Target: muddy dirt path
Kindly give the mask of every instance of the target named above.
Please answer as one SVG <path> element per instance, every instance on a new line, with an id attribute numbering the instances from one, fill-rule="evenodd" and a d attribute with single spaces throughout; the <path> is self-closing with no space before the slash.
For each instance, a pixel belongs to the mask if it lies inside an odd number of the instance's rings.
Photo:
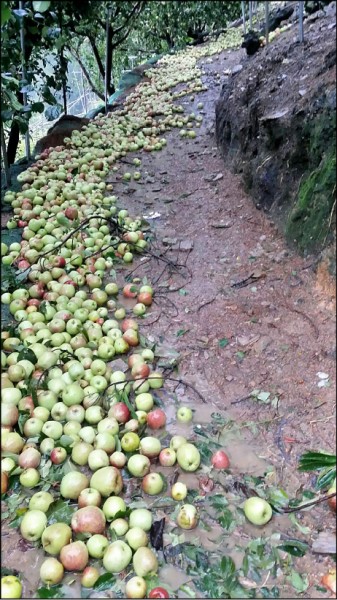
<path id="1" fill-rule="evenodd" d="M 195 422 L 209 419 L 211 413 L 218 409 L 225 412 L 228 422 L 223 441 L 231 460 L 231 472 L 239 478 L 245 474 L 257 476 L 269 473 L 269 481 L 293 498 L 298 497 L 303 489 L 313 489 L 313 474 L 300 474 L 297 470 L 298 459 L 305 450 L 334 451 L 335 445 L 335 333 L 334 300 L 319 288 L 312 268 L 313 258 L 303 259 L 288 249 L 268 216 L 257 210 L 242 188 L 239 177 L 229 172 L 217 149 L 214 138 L 214 107 L 219 91 L 220 74 L 241 62 L 245 57 L 240 49 L 201 61 L 208 90 L 180 101 L 187 111 L 203 114 L 203 121 L 195 139 L 182 139 L 177 131 L 166 134 L 168 145 L 159 153 L 133 154 L 141 158 L 142 181 L 126 183 L 119 180 L 121 173 L 134 170 L 129 156 L 109 178 L 122 206 L 128 208 L 130 213 L 147 217 L 153 231 L 152 252 L 165 258 L 167 262 L 144 256 L 133 273 L 134 277 L 147 277 L 155 289 L 156 303 L 141 324 L 141 329 L 166 357 L 176 357 L 179 367 L 171 376 L 188 382 L 193 388 L 172 381 L 169 386 L 179 400 L 195 409 Z M 246 523 L 240 525 L 229 539 L 227 549 L 239 568 L 242 561 L 242 548 L 254 537 L 280 532 L 286 537 L 312 542 L 320 530 L 333 530 L 335 521 L 325 505 L 297 514 L 297 526 L 284 516 L 275 517 L 260 533 Z M 18 568 L 19 562 L 27 580 L 25 591 L 31 598 L 37 584 L 42 555 L 20 541 L 15 530 L 6 530 L 3 540 L 7 568 Z M 305 597 L 329 597 L 329 593 L 316 589 L 322 575 L 333 565 L 332 558 L 309 553 L 295 562 L 297 570 L 308 575 L 310 581 Z M 171 581 L 176 575 L 166 566 L 162 573 L 162 581 Z M 281 589 L 281 598 L 293 597 L 294 588 L 286 585 Z M 265 402 L 254 399 L 250 394 L 255 389 L 266 393 Z M 170 432 L 184 434 L 184 429 L 173 424 Z M 168 410 L 169 431 L 176 412 Z M 177 273 L 170 262 L 186 266 Z M 212 534 L 208 534 L 208 544 L 212 545 Z"/>
<path id="2" fill-rule="evenodd" d="M 304 451 L 318 449 L 335 452 L 335 300 L 320 289 L 313 271 L 313 257 L 302 258 L 288 248 L 273 224 L 264 213 L 257 210 L 242 188 L 239 177 L 229 172 L 217 149 L 214 137 L 214 107 L 219 91 L 219 75 L 244 60 L 243 50 L 224 53 L 201 62 L 208 91 L 195 95 L 193 102 L 188 96 L 182 103 L 187 112 L 203 113 L 204 120 L 195 140 L 180 139 L 178 131 L 167 135 L 168 145 L 158 154 L 141 155 L 143 184 L 115 185 L 114 189 L 132 213 L 148 215 L 155 236 L 154 247 L 168 258 L 187 266 L 186 279 L 162 276 L 163 264 L 153 259 L 133 274 L 147 277 L 153 282 L 160 278 L 156 287 L 158 306 L 143 322 L 142 327 L 160 317 L 149 329 L 154 340 L 180 352 L 179 376 L 195 386 L 209 404 L 221 408 L 234 423 L 235 435 L 229 438 L 227 449 L 238 473 L 262 474 L 266 464 L 274 466 L 275 484 L 295 498 L 302 486 L 312 489 L 313 475 L 297 472 L 298 459 Z M 310 586 L 306 593 L 310 597 L 326 597 L 314 588 L 331 559 L 309 554 L 298 562 L 299 570 L 309 574 Z M 300 523 L 311 529 L 312 535 L 300 536 L 310 542 L 321 529 L 334 529 L 333 516 L 322 506 L 298 515 Z M 254 388 L 270 393 L 269 403 L 256 402 L 249 395 Z M 182 388 L 183 401 L 195 401 L 196 397 L 190 389 Z M 167 293 L 169 284 L 183 286 L 179 292 Z M 123 164 L 121 172 L 132 170 L 129 165 Z M 282 525 L 285 530 L 291 525 L 288 521 Z M 205 107 L 199 111 L 197 107 L 201 101 Z M 327 375 L 328 379 L 320 379 L 319 373 Z M 257 458 L 264 465 L 256 468 Z"/>

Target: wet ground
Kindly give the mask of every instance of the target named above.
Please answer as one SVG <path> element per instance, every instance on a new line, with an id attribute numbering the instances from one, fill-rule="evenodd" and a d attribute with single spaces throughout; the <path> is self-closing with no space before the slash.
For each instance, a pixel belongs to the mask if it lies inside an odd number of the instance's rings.
<path id="1" fill-rule="evenodd" d="M 194 387 L 171 381 L 162 397 L 167 406 L 169 433 L 193 432 L 192 426 L 176 425 L 174 398 L 195 409 L 193 424 L 211 421 L 211 414 L 220 410 L 228 422 L 220 440 L 231 459 L 231 474 L 238 479 L 246 475 L 263 476 L 270 469 L 269 482 L 285 491 L 290 498 L 300 497 L 302 489 L 313 489 L 313 476 L 297 472 L 298 458 L 307 450 L 335 451 L 335 298 L 319 287 L 313 268 L 314 257 L 304 259 L 289 250 L 267 215 L 257 210 L 242 188 L 239 178 L 228 171 L 214 141 L 214 108 L 221 80 L 216 76 L 240 63 L 243 51 L 231 51 L 203 63 L 208 91 L 196 94 L 193 102 L 187 95 L 182 102 L 187 111 L 202 114 L 204 118 L 195 140 L 180 139 L 178 130 L 167 134 L 167 147 L 158 153 L 132 154 L 141 158 L 142 181 L 127 183 L 118 182 L 120 173 L 137 169 L 125 162 L 110 177 L 121 206 L 128 208 L 130 213 L 146 215 L 153 233 L 152 256 L 142 258 L 133 276 L 147 278 L 154 285 L 156 302 L 140 325 L 141 332 L 156 344 L 159 355 L 178 358 L 179 368 L 170 375 Z M 320 505 L 297 515 L 298 528 L 284 515 L 277 516 L 261 531 L 243 522 L 228 536 L 226 548 L 239 568 L 245 545 L 258 535 L 270 535 L 276 532 L 311 543 L 320 530 L 334 530 L 334 519 L 326 505 Z M 38 566 L 42 561 L 42 553 L 20 542 L 16 531 L 5 528 L 3 537 L 4 565 L 24 572 L 26 597 L 32 597 L 38 582 Z M 334 564 L 331 557 L 309 553 L 296 560 L 296 570 L 309 576 L 306 598 L 330 597 L 326 592 L 317 590 L 321 576 Z M 186 534 L 186 538 L 199 536 L 203 545 L 217 545 L 217 531 L 205 532 L 200 529 Z M 177 588 L 187 578 L 168 565 L 162 570 L 161 581 L 171 582 L 176 577 Z M 283 598 L 293 597 L 294 588 L 283 581 L 280 591 Z M 255 389 L 271 393 L 265 402 L 254 399 L 250 394 Z M 198 487 L 197 476 L 185 475 L 190 485 Z M 325 386 L 321 387 L 318 373 L 326 373 Z M 68 597 L 75 597 L 77 589 L 73 587 Z M 203 110 L 196 108 L 203 101 Z"/>

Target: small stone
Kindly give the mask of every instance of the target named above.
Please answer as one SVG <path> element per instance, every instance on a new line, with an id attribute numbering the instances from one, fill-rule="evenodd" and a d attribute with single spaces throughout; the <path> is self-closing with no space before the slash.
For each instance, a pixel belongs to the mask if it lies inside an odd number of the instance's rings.
<path id="1" fill-rule="evenodd" d="M 194 245 L 193 241 L 189 240 L 183 240 L 179 245 L 179 249 L 182 251 L 190 251 L 192 250 Z"/>
<path id="2" fill-rule="evenodd" d="M 315 374 L 319 377 L 318 378 L 322 380 L 330 378 L 329 377 L 329 375 L 323 372 L 318 372 Z"/>
<path id="3" fill-rule="evenodd" d="M 243 68 L 242 64 L 237 64 L 239 65 L 235 65 L 232 69 L 232 75 L 236 75 L 235 74 L 240 72 Z"/>
<path id="4" fill-rule="evenodd" d="M 165 237 L 164 239 L 163 237 L 162 243 L 165 245 L 172 245 L 177 244 L 178 241 L 177 238 L 175 238 Z"/>
<path id="5" fill-rule="evenodd" d="M 225 377 L 226 381 L 230 382 L 234 379 L 233 376 L 229 375 Z"/>
<path id="6" fill-rule="evenodd" d="M 113 370 L 114 371 L 119 371 L 126 372 L 128 369 L 128 365 L 121 359 L 117 359 L 108 363 L 109 365 Z"/>

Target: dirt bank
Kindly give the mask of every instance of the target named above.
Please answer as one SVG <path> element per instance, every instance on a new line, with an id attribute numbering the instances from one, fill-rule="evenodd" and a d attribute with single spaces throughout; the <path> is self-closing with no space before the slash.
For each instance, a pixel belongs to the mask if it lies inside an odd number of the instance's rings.
<path id="1" fill-rule="evenodd" d="M 289 243 L 294 245 L 302 252 L 316 252 L 332 241 L 334 234 L 336 143 L 336 94 L 335 3 L 331 3 L 326 12 L 320 11 L 306 20 L 304 30 L 305 40 L 303 44 L 298 43 L 298 25 L 293 26 L 252 57 L 245 56 L 225 78 L 216 110 L 216 128 L 217 140 L 227 164 L 242 176 L 245 188 L 250 194 L 256 206 L 268 212 L 285 233 Z"/>

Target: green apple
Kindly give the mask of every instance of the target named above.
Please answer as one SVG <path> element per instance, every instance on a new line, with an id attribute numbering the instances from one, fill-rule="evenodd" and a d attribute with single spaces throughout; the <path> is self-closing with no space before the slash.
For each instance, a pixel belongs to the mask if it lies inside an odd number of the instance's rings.
<path id="1" fill-rule="evenodd" d="M 191 421 L 193 417 L 193 413 L 191 409 L 189 407 L 183 406 L 179 408 L 177 412 L 177 417 L 178 421 L 183 422 L 189 422 Z"/>
<path id="2" fill-rule="evenodd" d="M 132 558 L 132 551 L 130 547 L 123 541 L 117 540 L 108 546 L 104 554 L 103 559 L 103 563 L 104 567 L 108 572 L 115 573 L 119 573 L 125 569 L 129 564 Z"/>
<path id="3" fill-rule="evenodd" d="M 13 598 L 11 599 L 21 598 L 22 590 L 22 585 L 20 581 L 16 576 L 9 575 L 1 578 L 1 599 Z"/>
<path id="4" fill-rule="evenodd" d="M 262 526 L 269 522 L 272 517 L 272 509 L 269 503 L 265 500 L 259 497 L 255 496 L 247 499 L 244 504 L 243 509 L 246 517 L 252 524 Z"/>
<path id="5" fill-rule="evenodd" d="M 200 465 L 201 459 L 200 454 L 198 450 L 194 445 L 189 443 L 185 443 L 180 446 L 177 450 L 177 461 L 180 467 L 184 470 L 190 472 L 196 471 Z"/>

